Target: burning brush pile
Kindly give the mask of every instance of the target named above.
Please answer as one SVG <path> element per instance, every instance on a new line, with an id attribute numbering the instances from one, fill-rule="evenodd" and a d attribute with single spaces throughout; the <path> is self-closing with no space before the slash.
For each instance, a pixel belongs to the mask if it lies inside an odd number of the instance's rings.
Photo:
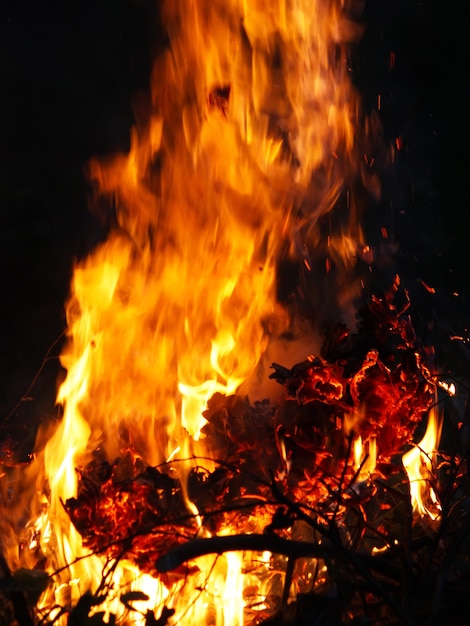
<path id="1" fill-rule="evenodd" d="M 79 470 L 78 496 L 65 501 L 65 509 L 90 550 L 117 558 L 122 550 L 144 571 L 156 576 L 170 567 L 171 559 L 164 556 L 175 547 L 199 536 L 216 535 L 228 527 L 232 533 L 252 533 L 254 517 L 263 531 L 275 531 L 282 509 L 282 500 L 311 510 L 323 520 L 342 514 L 349 506 L 367 502 L 374 493 L 370 480 L 373 475 L 386 478 L 400 468 L 391 462 L 412 438 L 414 431 L 433 402 L 435 387 L 405 310 L 397 307 L 394 290 L 375 298 L 366 310 L 359 333 L 352 335 L 343 327 L 334 329 L 326 340 L 319 357 L 312 357 L 290 369 L 274 364 L 272 376 L 284 387 L 284 399 L 275 407 L 267 401 L 250 404 L 248 398 L 217 393 L 212 396 L 204 413 L 206 421 L 201 433 L 215 467 L 212 471 L 205 468 L 205 459 L 193 458 L 185 490 L 182 486 L 178 463 L 169 462 L 157 467 L 146 466 L 133 450 L 110 464 L 96 452 L 96 458 Z M 197 507 L 198 515 L 190 514 L 188 500 Z M 287 517 L 282 523 L 291 526 L 294 519 Z M 247 542 L 257 550 L 256 542 Z M 177 573 L 185 576 L 185 568 Z"/>
<path id="2" fill-rule="evenodd" d="M 89 177 L 96 191 L 93 206 L 106 207 L 109 238 L 76 265 L 66 308 L 69 340 L 60 358 L 67 373 L 56 398 L 64 410 L 52 429 L 40 433 L 31 464 L 15 466 L 7 444 L 0 451 L 5 468 L 1 478 L 0 623 L 12 626 L 205 625 L 210 626 L 348 624 L 464 624 L 458 601 L 467 593 L 469 577 L 468 484 L 463 429 L 447 425 L 454 437 L 447 454 L 436 453 L 442 421 L 435 404 L 439 394 L 455 390 L 437 376 L 430 350 L 420 345 L 410 320 L 408 295 L 397 277 L 387 289 L 370 297 L 364 276 L 374 271 L 374 252 L 368 245 L 359 219 L 363 202 L 377 203 L 380 193 L 380 163 L 391 163 L 394 150 L 379 148 L 377 115 L 364 115 L 351 80 L 351 47 L 362 36 L 361 1 L 168 0 L 160 3 L 167 44 L 155 63 L 149 98 L 137 111 L 129 153 L 89 163 Z M 295 268 L 287 296 L 283 297 L 280 276 L 284 267 Z M 419 430 L 428 414 L 427 430 L 421 440 Z"/>
<path id="3" fill-rule="evenodd" d="M 102 579 L 94 593 L 84 593 L 75 606 L 46 606 L 37 610 L 38 624 L 68 623 L 93 626 L 113 623 L 119 613 L 127 622 L 161 626 L 174 623 L 178 595 L 195 579 L 197 596 L 208 592 L 215 569 L 232 555 L 242 556 L 245 582 L 235 610 L 247 624 L 281 625 L 328 624 L 464 624 L 459 603 L 466 588 L 468 540 L 468 493 L 465 459 L 435 452 L 440 428 L 433 416 L 438 380 L 426 363 L 430 357 L 415 335 L 408 312 L 409 301 L 397 278 L 391 289 L 375 297 L 361 310 L 359 328 L 353 333 L 340 324 L 327 333 L 319 356 L 313 356 L 289 369 L 273 363 L 271 376 L 284 388 L 280 399 L 275 406 L 267 400 L 251 403 L 247 397 L 215 393 L 208 402 L 201 437 L 212 456 L 169 460 L 156 467 L 147 465 L 136 449 L 129 448 L 111 463 L 99 447 L 87 463 L 77 468 L 78 493 L 61 504 L 82 539 L 86 555 L 100 555 Z M 12 576 L 4 560 L 1 592 L 6 601 L 3 624 L 33 625 L 24 601 L 47 589 L 61 571 L 45 576 L 42 567 L 54 557 L 56 539 L 36 524 L 24 533 L 22 549 L 33 569 L 22 568 Z M 113 576 L 122 563 L 138 569 L 141 586 L 147 575 L 174 592 L 160 601 L 158 611 L 137 607 L 153 598 L 137 587 L 120 593 Z M 417 446 L 410 446 L 417 428 L 431 408 L 427 434 Z M 205 607 L 207 623 L 217 623 L 217 609 Z M 106 603 L 117 594 L 122 610 L 114 612 Z M 182 615 L 191 614 L 194 597 L 188 596 Z M 405 457 L 415 454 L 415 467 Z M 223 565 L 229 576 L 230 562 Z"/>
<path id="4" fill-rule="evenodd" d="M 397 278 L 391 289 L 375 297 L 361 310 L 359 328 L 353 333 L 340 324 L 327 333 L 319 356 L 313 356 L 289 369 L 273 363 L 271 376 L 283 387 L 281 398 L 275 406 L 267 400 L 251 403 L 247 397 L 215 393 L 208 402 L 201 438 L 212 457 L 178 458 L 152 467 L 131 447 L 110 463 L 101 448 L 96 448 L 90 461 L 77 468 L 78 493 L 61 504 L 82 539 L 86 555 L 99 555 L 103 565 L 101 582 L 94 594 L 84 594 L 74 608 L 48 606 L 38 613 L 40 624 L 56 624 L 67 615 L 67 624 L 99 625 L 114 622 L 117 614 L 99 610 L 117 591 L 113 575 L 121 563 L 138 569 L 141 585 L 146 575 L 181 593 L 195 578 L 197 594 L 207 593 L 215 567 L 231 555 L 242 555 L 244 584 L 236 610 L 248 624 L 282 625 L 325 624 L 463 624 L 459 601 L 466 588 L 468 517 L 465 459 L 436 452 L 440 426 L 433 412 L 438 380 L 426 363 L 430 357 L 415 335 L 408 311 L 409 301 Z M 27 612 L 18 609 L 18 600 L 45 589 L 51 579 L 40 574 L 43 566 L 52 556 L 55 540 L 36 525 L 26 533 L 22 549 L 36 567 L 3 577 L 3 594 L 12 601 L 11 621 L 22 626 L 32 624 Z M 138 603 L 153 600 L 148 593 L 136 589 L 117 594 L 127 621 L 153 626 L 173 623 L 177 591 L 164 598 L 157 618 L 154 610 L 137 608 Z M 418 446 L 410 446 L 416 430 L 431 408 L 427 433 Z M 216 623 L 216 608 L 205 612 L 209 623 Z M 439 592 L 434 602 L 429 606 L 428 595 Z M 193 596 L 183 614 L 192 612 Z"/>

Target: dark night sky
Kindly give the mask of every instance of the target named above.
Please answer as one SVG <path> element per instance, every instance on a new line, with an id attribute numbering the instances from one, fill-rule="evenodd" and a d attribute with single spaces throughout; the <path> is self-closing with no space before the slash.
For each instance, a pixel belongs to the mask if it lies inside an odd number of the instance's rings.
<path id="1" fill-rule="evenodd" d="M 131 100 L 135 92 L 147 86 L 150 65 L 152 9 L 150 3 L 121 0 L 92 0 L 65 2 L 20 2 L 2 8 L 0 42 L 1 73 L 0 134 L 0 228 L 1 316 L 0 417 L 8 414 L 27 388 L 50 346 L 64 329 L 63 304 L 67 296 L 73 259 L 86 252 L 103 235 L 87 208 L 88 189 L 83 170 L 90 157 L 126 149 L 132 117 Z M 31 394 L 33 400 L 22 405 L 9 422 L 29 422 L 33 416 L 54 412 L 55 381 L 59 368 L 56 360 L 48 364 Z"/>
<path id="2" fill-rule="evenodd" d="M 63 303 L 66 298 L 73 258 L 86 252 L 102 233 L 87 210 L 87 187 L 82 168 L 90 157 L 126 148 L 132 118 L 131 96 L 147 86 L 155 37 L 156 9 L 150 0 L 74 0 L 58 2 L 6 1 L 0 10 L 0 262 L 1 281 L 0 310 L 0 434 L 15 427 L 25 439 L 31 418 L 53 413 L 57 362 L 50 363 L 31 393 L 32 400 L 6 418 L 29 385 L 49 346 L 64 328 Z M 357 53 L 356 80 L 366 104 L 376 103 L 378 93 L 382 94 L 382 120 L 387 140 L 402 135 L 404 143 L 384 204 L 400 246 L 397 256 L 397 268 L 416 297 L 418 313 L 423 319 L 432 307 L 461 333 L 470 310 L 469 267 L 466 256 L 470 219 L 468 204 L 469 151 L 468 112 L 470 93 L 468 78 L 469 46 L 462 9 L 456 0 L 445 3 L 396 0 L 368 0 L 365 16 L 369 26 Z M 433 301 L 417 280 L 422 279 L 439 290 Z M 389 52 L 395 52 L 395 70 L 389 70 Z M 449 295 L 459 290 L 460 298 Z"/>

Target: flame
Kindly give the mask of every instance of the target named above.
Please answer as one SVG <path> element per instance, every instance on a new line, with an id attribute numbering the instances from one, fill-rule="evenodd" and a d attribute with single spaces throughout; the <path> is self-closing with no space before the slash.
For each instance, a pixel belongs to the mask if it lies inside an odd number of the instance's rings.
<path id="1" fill-rule="evenodd" d="M 360 37 L 360 29 L 348 19 L 341 0 L 218 0 L 167 0 L 162 6 L 162 18 L 170 44 L 154 65 L 149 114 L 138 117 L 129 153 L 90 163 L 89 175 L 98 196 L 112 199 L 116 224 L 108 239 L 75 267 L 67 313 L 70 342 L 61 359 L 68 373 L 56 399 L 64 407 L 63 418 L 38 460 L 38 483 L 48 483 L 48 508 L 42 523 L 43 543 L 47 526 L 55 541 L 53 570 L 68 566 L 55 579 L 52 604 L 65 594 L 72 605 L 89 587 L 96 590 L 107 568 L 99 555 L 74 561 L 87 554 L 61 503 L 77 494 L 76 467 L 87 463 L 98 448 L 110 461 L 129 449 L 149 465 L 191 457 L 196 449 L 210 455 L 200 435 L 207 401 L 215 393 L 233 394 L 253 373 L 270 340 L 279 308 L 276 299 L 276 265 L 284 255 L 303 260 L 309 269 L 308 249 L 319 241 L 318 219 L 333 208 L 344 186 L 345 174 L 355 169 L 358 99 L 349 78 L 343 43 Z M 238 626 L 243 623 L 243 578 L 240 557 L 227 554 L 221 575 L 224 610 L 217 623 Z M 122 563 L 113 574 L 115 588 L 144 590 L 156 601 L 153 608 L 184 594 L 140 572 L 131 564 Z M 331 257 L 348 265 L 364 244 L 354 209 L 348 231 L 330 241 Z M 200 621 L 206 596 L 192 604 Z M 197 508 L 188 500 L 188 511 L 197 514 Z M 178 617 L 191 621 L 192 612 Z"/>
<path id="2" fill-rule="evenodd" d="M 432 519 L 438 519 L 440 509 L 438 497 L 431 484 L 433 465 L 433 459 L 440 437 L 442 426 L 442 419 L 435 407 L 432 407 L 429 413 L 427 427 L 424 435 L 420 442 L 403 455 L 402 459 L 403 465 L 407 473 L 409 479 L 411 500 L 413 511 L 417 512 L 421 517 L 428 516 Z"/>
<path id="3" fill-rule="evenodd" d="M 352 459 L 353 467 L 357 474 L 357 481 L 363 481 L 368 480 L 376 468 L 378 451 L 377 448 L 377 438 L 373 436 L 368 437 L 365 442 L 360 432 L 361 426 L 365 419 L 365 411 L 367 410 L 365 406 L 361 406 L 358 411 L 345 414 L 343 422 L 343 430 L 345 435 L 351 440 Z"/>
<path id="4" fill-rule="evenodd" d="M 227 573 L 223 585 L 224 590 L 222 595 L 223 601 L 224 624 L 233 624 L 233 626 L 242 626 L 244 622 L 243 611 L 243 587 L 242 564 L 241 555 L 238 553 L 226 553 L 227 565 Z"/>
<path id="5" fill-rule="evenodd" d="M 367 480 L 375 470 L 377 459 L 377 442 L 375 437 L 371 437 L 366 444 L 363 443 L 362 436 L 358 434 L 353 443 L 353 452 L 354 462 L 353 460 L 354 469 L 359 472 L 358 475 L 358 480 Z"/>

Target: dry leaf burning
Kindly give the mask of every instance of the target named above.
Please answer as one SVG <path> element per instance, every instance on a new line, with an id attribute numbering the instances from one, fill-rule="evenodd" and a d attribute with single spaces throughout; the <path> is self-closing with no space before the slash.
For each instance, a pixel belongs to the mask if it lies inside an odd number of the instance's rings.
<path id="1" fill-rule="evenodd" d="M 7 510 L 4 524 L 9 568 L 42 568 L 51 574 L 50 584 L 36 608 L 47 622 L 105 624 L 104 617 L 136 624 L 197 623 L 237 626 L 265 610 L 270 611 L 304 585 L 324 584 L 326 565 L 320 563 L 332 546 L 304 542 L 372 497 L 371 477 L 388 475 L 434 398 L 434 385 L 407 313 L 408 301 L 397 280 L 387 292 L 377 296 L 363 309 L 357 331 L 338 325 L 319 342 L 308 332 L 292 341 L 285 339 L 299 320 L 278 299 L 280 264 L 289 263 L 307 276 L 290 300 L 309 300 L 308 290 L 326 281 L 337 309 L 348 310 L 361 288 L 352 271 L 357 259 L 368 265 L 375 257 L 363 237 L 354 187 L 376 198 L 381 193 L 374 152 L 374 119 L 363 116 L 349 76 L 347 43 L 359 39 L 361 2 L 232 0 L 162 2 L 162 18 L 169 44 L 155 64 L 147 113 L 138 117 L 128 154 L 90 163 L 89 174 L 99 197 L 110 202 L 115 224 L 106 241 L 75 267 L 67 310 L 70 340 L 61 360 L 68 373 L 57 395 L 64 417 L 16 486 L 18 502 Z M 268 398 L 261 394 L 269 374 L 263 366 L 272 352 L 286 344 L 295 347 L 270 374 L 280 390 Z M 303 555 L 299 539 L 315 562 L 316 574 L 290 566 Z M 280 554 L 279 570 L 286 571 L 283 593 L 277 592 L 272 553 Z M 21 554 L 15 538 L 26 514 L 34 520 L 23 534 Z M 339 208 L 340 212 L 326 239 L 324 218 Z M 309 311 L 308 328 L 318 326 L 319 320 Z M 186 548 L 193 541 L 207 541 L 202 548 Z M 228 553 L 222 558 L 209 558 L 210 553 Z"/>

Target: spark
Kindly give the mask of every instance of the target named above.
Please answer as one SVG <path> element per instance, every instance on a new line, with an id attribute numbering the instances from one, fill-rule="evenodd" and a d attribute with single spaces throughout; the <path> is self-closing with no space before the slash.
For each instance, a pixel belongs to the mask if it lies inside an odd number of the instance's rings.
<path id="1" fill-rule="evenodd" d="M 436 292 L 435 288 L 430 286 L 422 280 L 420 280 L 420 282 L 423 286 L 428 292 L 428 293 L 435 294 Z"/>

